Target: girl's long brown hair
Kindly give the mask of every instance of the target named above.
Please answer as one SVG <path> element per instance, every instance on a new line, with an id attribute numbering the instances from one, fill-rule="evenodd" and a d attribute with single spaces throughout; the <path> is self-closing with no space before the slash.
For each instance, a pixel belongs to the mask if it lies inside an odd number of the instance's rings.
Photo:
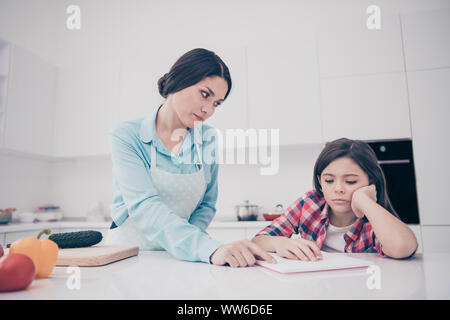
<path id="1" fill-rule="evenodd" d="M 398 218 L 399 218 L 398 214 L 395 211 L 389 199 L 387 192 L 385 176 L 379 164 L 375 153 L 366 142 L 359 140 L 352 140 L 345 138 L 341 138 L 328 143 L 321 152 L 315 164 L 313 182 L 315 188 L 322 197 L 323 195 L 322 189 L 320 183 L 320 177 L 323 170 L 333 161 L 339 158 L 347 157 L 356 162 L 360 167 L 369 177 L 369 184 L 374 184 L 377 192 L 377 203 Z"/>

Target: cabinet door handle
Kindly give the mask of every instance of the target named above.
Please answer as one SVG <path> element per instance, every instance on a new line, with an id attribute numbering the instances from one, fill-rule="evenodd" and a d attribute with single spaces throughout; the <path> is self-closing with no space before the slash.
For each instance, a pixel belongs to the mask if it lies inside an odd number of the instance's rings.
<path id="1" fill-rule="evenodd" d="M 383 160 L 377 162 L 380 164 L 395 164 L 410 163 L 410 160 L 406 159 L 404 160 Z"/>

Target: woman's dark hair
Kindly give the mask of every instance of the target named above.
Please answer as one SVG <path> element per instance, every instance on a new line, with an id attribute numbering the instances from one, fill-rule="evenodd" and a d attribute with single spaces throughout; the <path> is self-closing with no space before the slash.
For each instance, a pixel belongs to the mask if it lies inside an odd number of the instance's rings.
<path id="1" fill-rule="evenodd" d="M 224 99 L 228 96 L 232 86 L 231 76 L 228 68 L 218 55 L 211 51 L 200 48 L 196 48 L 182 55 L 171 68 L 170 71 L 163 76 L 158 81 L 158 85 L 159 91 L 162 97 L 166 98 L 169 94 L 174 93 L 197 83 L 207 77 L 214 76 L 218 76 L 227 81 L 228 89 Z"/>
<path id="2" fill-rule="evenodd" d="M 320 177 L 324 169 L 333 161 L 339 158 L 347 157 L 351 159 L 360 166 L 360 167 L 368 176 L 369 180 L 369 184 L 374 184 L 377 192 L 377 203 L 393 214 L 395 216 L 399 218 L 392 205 L 387 194 L 386 181 L 382 170 L 377 160 L 376 154 L 366 142 L 358 140 L 352 140 L 345 138 L 341 138 L 328 143 L 321 152 L 315 164 L 313 182 L 316 191 L 323 197 L 323 194 L 320 182 Z"/>

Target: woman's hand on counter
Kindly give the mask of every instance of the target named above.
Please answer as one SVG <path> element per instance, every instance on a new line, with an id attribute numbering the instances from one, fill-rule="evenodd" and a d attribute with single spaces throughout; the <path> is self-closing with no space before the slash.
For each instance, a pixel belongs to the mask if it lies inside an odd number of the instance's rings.
<path id="1" fill-rule="evenodd" d="M 223 265 L 227 264 L 232 267 L 245 267 L 254 265 L 256 263 L 256 259 L 261 259 L 271 263 L 276 263 L 275 259 L 265 251 L 259 247 L 259 246 L 247 239 L 241 240 L 220 246 L 211 256 L 210 259 L 211 263 L 215 265 Z"/>

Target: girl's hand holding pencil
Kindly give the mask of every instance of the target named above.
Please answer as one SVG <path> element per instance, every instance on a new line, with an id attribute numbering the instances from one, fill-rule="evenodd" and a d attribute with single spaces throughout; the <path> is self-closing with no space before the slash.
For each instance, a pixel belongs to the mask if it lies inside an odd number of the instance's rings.
<path id="1" fill-rule="evenodd" d="M 316 261 L 322 259 L 322 255 L 320 250 L 315 242 L 300 238 L 296 238 L 296 239 L 284 237 L 271 237 L 272 239 L 275 251 L 279 256 L 289 259 L 297 260 L 310 261 Z"/>

